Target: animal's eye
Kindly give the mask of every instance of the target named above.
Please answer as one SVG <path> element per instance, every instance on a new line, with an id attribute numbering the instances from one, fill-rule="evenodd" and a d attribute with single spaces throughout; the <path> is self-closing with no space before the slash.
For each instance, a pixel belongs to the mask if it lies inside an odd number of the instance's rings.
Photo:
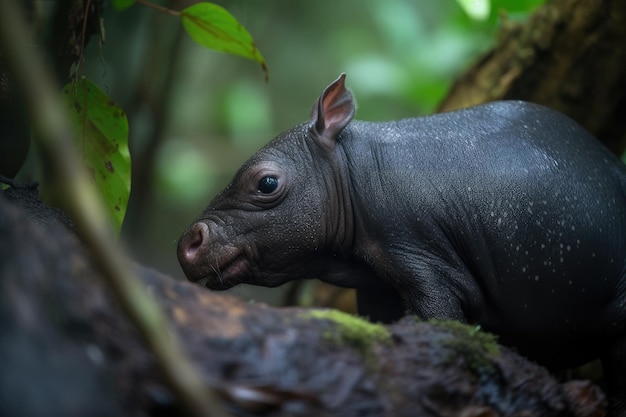
<path id="1" fill-rule="evenodd" d="M 279 182 L 278 178 L 271 176 L 265 176 L 259 181 L 258 186 L 258 192 L 265 194 L 269 194 L 276 190 L 278 186 Z"/>

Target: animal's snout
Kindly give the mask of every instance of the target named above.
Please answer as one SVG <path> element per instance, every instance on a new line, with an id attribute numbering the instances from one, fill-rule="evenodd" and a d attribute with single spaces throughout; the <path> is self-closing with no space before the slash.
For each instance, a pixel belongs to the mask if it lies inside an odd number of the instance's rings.
<path id="1" fill-rule="evenodd" d="M 197 265 L 203 262 L 204 247 L 207 245 L 210 237 L 210 231 L 208 225 L 202 222 L 199 222 L 194 224 L 184 233 L 179 242 L 178 247 L 178 255 L 179 261 L 185 273 L 189 279 L 193 279 L 194 271 L 197 269 Z"/>
<path id="2" fill-rule="evenodd" d="M 200 222 L 195 224 L 194 224 L 181 240 L 182 250 L 182 254 L 185 259 L 189 261 L 194 261 L 206 241 L 207 243 L 209 236 L 209 227 L 204 223 Z"/>

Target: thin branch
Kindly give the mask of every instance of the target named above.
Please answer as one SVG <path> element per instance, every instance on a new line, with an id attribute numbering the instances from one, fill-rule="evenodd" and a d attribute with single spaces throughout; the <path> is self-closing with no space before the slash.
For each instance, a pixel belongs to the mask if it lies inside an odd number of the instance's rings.
<path id="1" fill-rule="evenodd" d="M 80 66 L 80 76 L 84 76 L 84 54 L 86 38 L 86 32 L 87 24 L 89 17 L 89 10 L 91 6 L 91 0 L 87 0 L 84 10 L 82 33 L 80 45 L 79 57 L 79 61 L 78 65 Z"/>
<path id="2" fill-rule="evenodd" d="M 169 14 L 173 16 L 180 17 L 181 13 L 182 12 L 178 11 L 156 4 L 153 3 L 146 0 L 135 0 L 135 2 L 165 13 Z"/>
<path id="3" fill-rule="evenodd" d="M 0 46 L 6 59 L 16 75 L 16 80 L 27 104 L 45 166 L 49 167 L 52 183 L 66 205 L 65 209 L 73 217 L 82 240 L 92 253 L 96 265 L 128 316 L 133 322 L 160 365 L 164 374 L 173 390 L 192 415 L 199 416 L 225 416 L 214 394 L 204 383 L 185 355 L 175 334 L 171 329 L 163 313 L 139 282 L 133 271 L 132 266 L 114 242 L 104 210 L 94 187 L 90 181 L 73 145 L 71 129 L 57 89 L 37 49 L 29 41 L 34 38 L 15 0 L 0 0 Z"/>

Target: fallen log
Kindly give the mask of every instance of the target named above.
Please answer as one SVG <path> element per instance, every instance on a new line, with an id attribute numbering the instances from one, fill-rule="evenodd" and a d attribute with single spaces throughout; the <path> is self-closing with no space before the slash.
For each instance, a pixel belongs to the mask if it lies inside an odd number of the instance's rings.
<path id="1" fill-rule="evenodd" d="M 494 337 L 473 327 L 451 322 L 422 322 L 410 317 L 390 326 L 376 325 L 333 310 L 294 308 L 273 308 L 260 304 L 249 303 L 166 276 L 137 264 L 136 269 L 146 291 L 162 307 L 185 350 L 208 386 L 220 395 L 222 405 L 233 415 L 294 416 L 400 416 L 404 415 L 445 416 L 604 416 L 607 403 L 600 389 L 588 381 L 558 382 L 550 373 L 497 343 Z M 0 374 L 0 415 L 36 415 L 43 410 L 47 415 L 118 416 L 181 415 L 180 404 L 160 376 L 154 357 L 147 349 L 103 283 L 88 254 L 60 213 L 51 211 L 37 200 L 34 189 L 9 188 L 0 195 L 0 354 L 5 363 Z"/>

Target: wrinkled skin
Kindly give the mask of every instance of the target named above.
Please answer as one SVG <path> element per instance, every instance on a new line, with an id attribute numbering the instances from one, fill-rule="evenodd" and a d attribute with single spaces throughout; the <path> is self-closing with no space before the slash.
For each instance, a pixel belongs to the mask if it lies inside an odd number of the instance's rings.
<path id="1" fill-rule="evenodd" d="M 360 312 L 375 320 L 391 321 L 408 312 L 423 318 L 448 318 L 478 324 L 530 358 L 553 367 L 571 367 L 598 357 L 602 357 L 614 415 L 626 416 L 626 169 L 622 163 L 572 120 L 547 108 L 523 102 L 496 102 L 448 113 L 384 123 L 371 123 L 352 120 L 356 106 L 342 76 L 321 93 L 309 121 L 279 135 L 244 164 L 235 177 L 181 237 L 177 255 L 189 280 L 205 282 L 210 289 L 225 289 L 240 283 L 275 286 L 291 280 L 317 278 L 339 285 L 357 288 Z"/>

